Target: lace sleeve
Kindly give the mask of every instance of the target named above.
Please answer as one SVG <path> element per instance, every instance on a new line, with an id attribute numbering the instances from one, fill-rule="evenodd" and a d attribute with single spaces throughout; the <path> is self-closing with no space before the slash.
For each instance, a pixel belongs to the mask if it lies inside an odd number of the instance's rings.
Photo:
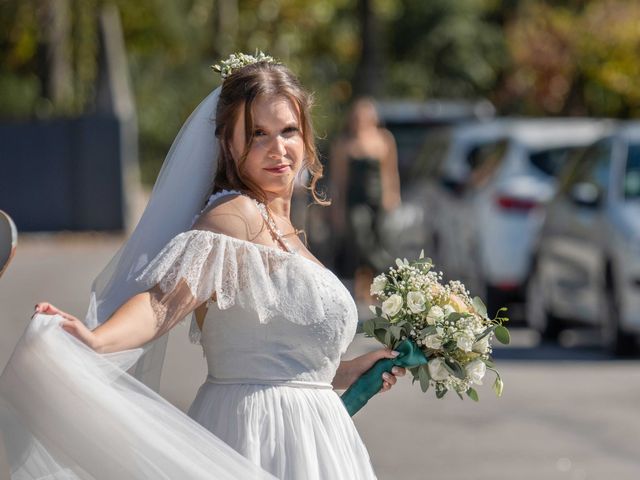
<path id="1" fill-rule="evenodd" d="M 251 305 L 256 311 L 261 323 L 266 323 L 273 314 L 272 299 L 277 298 L 271 272 L 276 269 L 279 262 L 271 249 L 219 233 L 203 230 L 190 230 L 174 237 L 148 265 L 137 279 L 141 286 L 150 292 L 153 309 L 161 332 L 165 332 L 196 309 L 200 305 L 215 296 L 217 307 L 224 310 L 238 302 L 243 305 Z M 199 339 L 197 327 L 192 321 L 191 340 L 197 343 Z"/>

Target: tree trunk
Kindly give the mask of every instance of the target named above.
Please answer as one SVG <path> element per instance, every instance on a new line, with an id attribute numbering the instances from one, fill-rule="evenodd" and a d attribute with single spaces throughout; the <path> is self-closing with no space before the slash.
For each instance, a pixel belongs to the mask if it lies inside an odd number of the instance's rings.
<path id="1" fill-rule="evenodd" d="M 380 95 L 383 83 L 382 60 L 382 53 L 379 47 L 379 42 L 381 30 L 373 5 L 373 0 L 358 0 L 358 12 L 361 34 L 361 46 L 360 57 L 355 74 L 354 87 L 354 96 L 375 96 Z"/>
<path id="2" fill-rule="evenodd" d="M 39 20 L 43 34 L 43 80 L 44 96 L 50 99 L 57 111 L 63 111 L 73 108 L 73 79 L 72 60 L 70 40 L 70 31 L 71 21 L 69 0 L 46 0 L 40 12 Z"/>

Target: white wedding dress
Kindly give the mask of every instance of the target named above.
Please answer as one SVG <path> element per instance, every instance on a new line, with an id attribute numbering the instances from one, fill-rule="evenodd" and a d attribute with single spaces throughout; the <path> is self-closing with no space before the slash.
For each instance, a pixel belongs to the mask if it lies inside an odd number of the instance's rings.
<path id="1" fill-rule="evenodd" d="M 36 315 L 20 342 L 0 379 L 0 422 L 13 479 L 246 478 L 272 478 L 267 472 L 279 479 L 371 479 L 375 477 L 366 449 L 331 382 L 343 353 L 355 334 L 357 311 L 352 298 L 340 281 L 329 270 L 300 255 L 205 230 L 189 230 L 174 237 L 145 269 L 139 281 L 162 292 L 162 308 L 170 312 L 207 299 L 208 308 L 201 333 L 191 328 L 195 339 L 202 343 L 210 372 L 188 412 L 196 423 L 125 372 L 138 357 L 138 350 L 100 356 L 61 329 L 58 316 Z M 180 295 L 186 284 L 192 298 L 187 301 Z"/>

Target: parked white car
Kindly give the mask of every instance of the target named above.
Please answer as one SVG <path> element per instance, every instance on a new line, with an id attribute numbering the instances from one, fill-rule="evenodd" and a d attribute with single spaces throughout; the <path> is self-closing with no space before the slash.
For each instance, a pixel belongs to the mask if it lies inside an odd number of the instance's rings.
<path id="1" fill-rule="evenodd" d="M 467 268 L 477 276 L 481 285 L 479 291 L 484 293 L 491 311 L 497 307 L 509 303 L 522 301 L 530 272 L 533 244 L 539 233 L 544 216 L 545 206 L 554 193 L 557 185 L 557 174 L 574 152 L 592 143 L 605 133 L 608 122 L 584 119 L 515 120 L 509 127 L 507 144 L 502 157 L 498 151 L 478 165 L 470 178 L 465 200 L 467 217 L 465 222 L 469 227 L 467 250 Z"/>
<path id="2" fill-rule="evenodd" d="M 632 353 L 636 347 L 636 336 L 640 331 L 640 123 L 624 125 L 590 147 L 569 165 L 562 175 L 558 192 L 550 204 L 536 248 L 534 268 L 528 287 L 527 317 L 530 325 L 548 338 L 555 338 L 568 321 L 576 321 L 599 328 L 604 342 L 615 354 Z"/>

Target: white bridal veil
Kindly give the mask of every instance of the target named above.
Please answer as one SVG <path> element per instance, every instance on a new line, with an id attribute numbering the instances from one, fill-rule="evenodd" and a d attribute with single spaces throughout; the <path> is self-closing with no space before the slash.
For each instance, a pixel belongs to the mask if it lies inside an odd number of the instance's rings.
<path id="1" fill-rule="evenodd" d="M 132 235 L 93 282 L 89 308 L 85 322 L 90 329 L 107 320 L 119 306 L 131 297 L 146 289 L 135 280 L 147 265 L 174 236 L 190 228 L 195 216 L 200 212 L 212 187 L 217 162 L 218 142 L 215 136 L 215 114 L 221 87 L 218 87 L 202 101 L 186 121 L 174 141 L 166 157 L 145 210 Z M 134 376 L 158 392 L 167 339 L 165 335 L 145 346 L 143 355 L 136 364 Z"/>
<path id="2" fill-rule="evenodd" d="M 166 337 L 144 348 L 144 354 L 140 358 L 141 349 L 100 355 L 59 327 L 62 317 L 38 314 L 31 321 L 0 377 L 0 479 L 25 480 L 202 479 L 274 479 L 271 475 L 261 469 L 126 372 L 138 360 L 136 376 L 158 389 Z M 180 131 L 166 158 L 147 207 L 133 234 L 95 280 L 86 321 L 91 328 L 104 321 L 127 299 L 145 289 L 134 280 L 170 239 L 191 227 L 194 217 L 202 208 L 213 182 L 218 144 L 214 134 L 219 87 L 197 107 Z"/>

